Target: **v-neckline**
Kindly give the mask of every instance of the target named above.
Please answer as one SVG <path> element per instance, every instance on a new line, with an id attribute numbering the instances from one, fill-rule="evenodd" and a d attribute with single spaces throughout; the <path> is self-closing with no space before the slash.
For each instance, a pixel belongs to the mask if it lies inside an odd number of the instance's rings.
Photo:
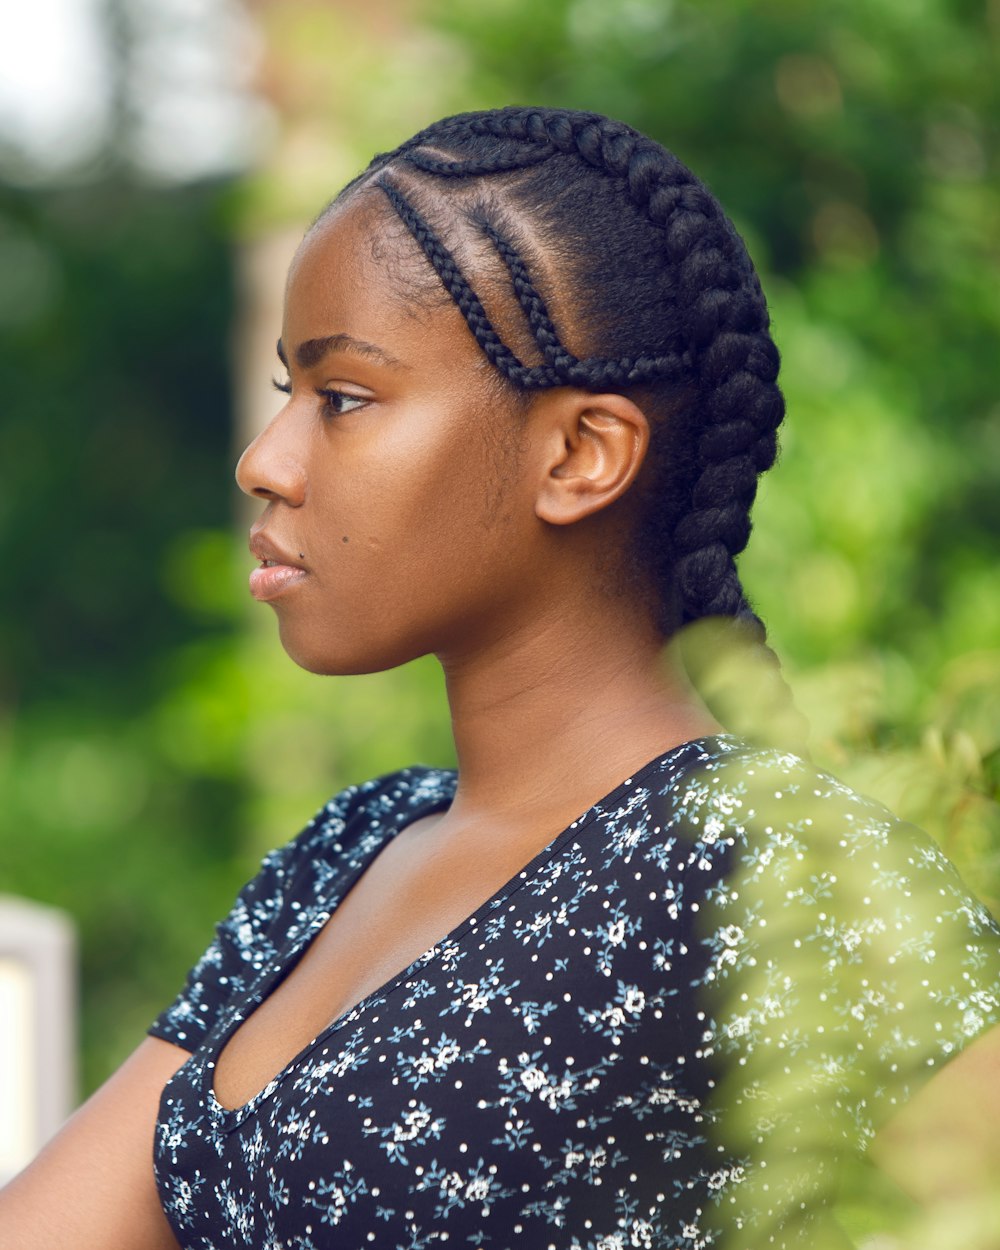
<path id="1" fill-rule="evenodd" d="M 203 1078 L 208 1106 L 222 1131 L 231 1131 L 255 1111 L 318 1045 L 361 1017 L 376 1000 L 386 999 L 419 968 L 431 963 L 443 949 L 461 941 L 470 930 L 477 931 L 481 920 L 523 887 L 552 858 L 575 839 L 624 792 L 658 767 L 681 776 L 687 755 L 704 753 L 724 742 L 741 742 L 735 735 L 718 734 L 685 741 L 651 759 L 591 805 L 552 838 L 525 865 L 505 881 L 492 895 L 396 974 L 337 1015 L 273 1075 L 263 1087 L 242 1104 L 231 1108 L 224 1106 L 215 1095 L 214 1078 L 216 1064 L 235 1033 L 247 1022 L 282 980 L 290 976 L 346 896 L 384 847 L 418 820 L 451 806 L 458 775 L 445 769 L 438 772 L 448 785 L 402 814 L 407 818 L 372 848 L 355 871 L 346 878 L 330 906 L 316 906 L 309 925 L 293 942 L 284 957 L 262 972 L 203 1059 Z"/>

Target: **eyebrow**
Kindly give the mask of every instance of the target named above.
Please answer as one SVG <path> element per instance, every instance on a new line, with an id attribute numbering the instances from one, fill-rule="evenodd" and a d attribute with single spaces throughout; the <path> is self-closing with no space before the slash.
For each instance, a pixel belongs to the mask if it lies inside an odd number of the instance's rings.
<path id="1" fill-rule="evenodd" d="M 371 359 L 394 368 L 403 368 L 402 362 L 377 346 L 344 333 L 339 333 L 309 340 L 300 344 L 295 350 L 295 359 L 300 368 L 308 369 L 316 365 L 329 353 L 338 350 L 351 352 L 367 359 Z M 288 368 L 288 362 L 281 338 L 276 345 L 278 358 Z"/>

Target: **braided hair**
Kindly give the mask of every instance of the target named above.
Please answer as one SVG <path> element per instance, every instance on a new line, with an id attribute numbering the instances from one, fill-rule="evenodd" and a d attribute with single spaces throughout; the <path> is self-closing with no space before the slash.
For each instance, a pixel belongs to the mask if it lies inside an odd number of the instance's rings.
<path id="1" fill-rule="evenodd" d="M 735 561 L 748 542 L 758 475 L 774 463 L 784 404 L 777 380 L 779 360 L 760 283 L 742 240 L 711 193 L 672 153 L 628 126 L 591 112 L 515 107 L 453 116 L 428 127 L 393 151 L 379 155 L 337 200 L 360 187 L 376 187 L 415 240 L 491 365 L 520 394 L 558 386 L 634 394 L 653 422 L 650 460 L 635 545 L 636 560 L 655 577 L 663 636 L 703 618 L 725 617 L 779 669 L 762 623 L 743 591 Z M 506 340 L 485 307 L 483 281 L 507 288 Z M 457 249 L 475 259 L 463 267 Z M 479 293 L 467 271 L 476 268 Z"/>

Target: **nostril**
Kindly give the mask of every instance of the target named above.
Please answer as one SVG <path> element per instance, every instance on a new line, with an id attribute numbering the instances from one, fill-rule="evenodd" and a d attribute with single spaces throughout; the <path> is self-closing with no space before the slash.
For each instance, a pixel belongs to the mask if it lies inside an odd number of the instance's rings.
<path id="1" fill-rule="evenodd" d="M 239 488 L 250 497 L 271 502 L 283 501 L 295 506 L 304 501 L 305 491 L 304 466 L 284 439 L 279 439 L 276 420 L 243 451 L 236 468 L 235 476 Z"/>

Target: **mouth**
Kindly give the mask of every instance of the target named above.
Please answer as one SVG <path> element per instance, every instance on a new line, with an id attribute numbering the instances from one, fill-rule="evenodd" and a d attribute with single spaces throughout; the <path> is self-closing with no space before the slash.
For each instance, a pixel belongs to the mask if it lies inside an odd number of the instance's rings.
<path id="1" fill-rule="evenodd" d="M 258 601 L 269 602 L 285 594 L 308 577 L 308 573 L 304 569 L 270 560 L 266 560 L 249 574 L 249 589 L 252 596 Z"/>
<path id="2" fill-rule="evenodd" d="M 307 570 L 294 562 L 293 558 L 283 552 L 266 536 L 260 531 L 251 532 L 249 545 L 251 552 L 260 561 L 260 565 L 250 573 L 249 588 L 251 595 L 258 601 L 269 602 L 284 595 L 309 577 Z"/>

